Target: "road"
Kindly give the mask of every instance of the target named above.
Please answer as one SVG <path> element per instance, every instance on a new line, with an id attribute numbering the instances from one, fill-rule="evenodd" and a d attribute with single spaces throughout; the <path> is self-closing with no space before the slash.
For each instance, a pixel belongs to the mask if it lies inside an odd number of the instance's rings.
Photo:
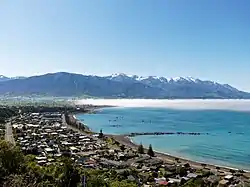
<path id="1" fill-rule="evenodd" d="M 11 122 L 7 122 L 9 123 L 6 123 L 5 128 L 6 126 L 5 139 L 5 140 L 13 144 L 14 146 L 15 144 L 15 142 L 13 134 Z"/>

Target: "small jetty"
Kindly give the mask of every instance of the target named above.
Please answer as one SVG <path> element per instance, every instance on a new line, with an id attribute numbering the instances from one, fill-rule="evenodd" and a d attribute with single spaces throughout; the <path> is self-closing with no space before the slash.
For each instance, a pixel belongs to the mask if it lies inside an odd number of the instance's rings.
<path id="1" fill-rule="evenodd" d="M 110 125 L 110 127 L 121 127 L 121 125 Z"/>
<path id="2" fill-rule="evenodd" d="M 134 137 L 135 136 L 150 135 L 189 135 L 194 136 L 205 135 L 209 135 L 209 133 L 193 132 L 139 132 L 137 133 L 133 133 L 125 134 L 124 136 Z"/>

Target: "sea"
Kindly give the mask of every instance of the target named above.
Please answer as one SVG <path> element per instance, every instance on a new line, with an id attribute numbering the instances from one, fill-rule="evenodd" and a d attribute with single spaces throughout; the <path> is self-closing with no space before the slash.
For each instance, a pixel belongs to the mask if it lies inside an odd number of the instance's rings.
<path id="1" fill-rule="evenodd" d="M 241 169 L 250 170 L 250 111 L 239 111 L 211 109 L 203 109 L 195 110 L 166 108 L 160 107 L 113 107 L 98 109 L 95 114 L 79 114 L 75 116 L 88 126 L 95 132 L 99 132 L 102 128 L 103 132 L 107 134 L 125 134 L 135 132 L 196 132 L 203 133 L 200 135 L 182 135 L 178 134 L 168 135 L 157 135 L 137 136 L 132 138 L 133 143 L 142 144 L 147 147 L 151 144 L 154 150 L 195 161 Z"/>

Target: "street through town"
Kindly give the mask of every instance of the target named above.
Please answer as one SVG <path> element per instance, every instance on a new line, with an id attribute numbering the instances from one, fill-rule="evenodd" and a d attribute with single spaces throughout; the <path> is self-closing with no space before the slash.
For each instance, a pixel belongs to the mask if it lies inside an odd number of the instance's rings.
<path id="1" fill-rule="evenodd" d="M 9 123 L 6 123 L 5 128 L 6 126 L 5 139 L 5 140 L 13 144 L 14 146 L 15 144 L 15 142 L 13 134 L 11 122 L 7 122 Z"/>

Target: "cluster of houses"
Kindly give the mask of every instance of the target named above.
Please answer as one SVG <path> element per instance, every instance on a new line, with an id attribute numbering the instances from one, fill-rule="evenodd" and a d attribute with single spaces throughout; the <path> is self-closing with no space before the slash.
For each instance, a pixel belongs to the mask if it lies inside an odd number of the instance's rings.
<path id="1" fill-rule="evenodd" d="M 63 124 L 62 117 L 62 113 L 30 113 L 28 114 L 24 114 L 17 118 L 12 121 L 12 126 L 14 131 L 16 142 L 21 148 L 24 153 L 36 155 L 37 163 L 42 165 L 51 163 L 55 161 L 62 156 L 70 156 L 73 160 L 81 162 L 83 160 L 82 157 L 86 157 L 95 154 L 95 152 L 106 145 L 93 136 L 88 136 L 75 131 L 67 127 L 67 125 Z"/>
<path id="2" fill-rule="evenodd" d="M 170 186 L 187 182 L 187 181 L 201 177 L 206 180 L 209 184 L 213 183 L 217 183 L 221 186 L 235 186 L 240 182 L 238 177 L 230 173 L 222 176 L 213 174 L 206 175 L 192 168 L 188 165 L 174 163 L 168 164 L 159 158 L 155 157 L 151 157 L 146 154 L 140 154 L 131 148 L 122 145 L 111 143 L 107 140 L 111 137 L 102 137 L 98 134 L 88 134 L 75 129 L 66 124 L 63 118 L 63 114 L 58 112 L 52 112 L 50 113 L 32 113 L 20 114 L 20 116 L 12 119 L 12 126 L 15 137 L 16 144 L 19 145 L 24 153 L 35 155 L 36 162 L 40 165 L 48 165 L 57 162 L 63 156 L 67 156 L 83 167 L 90 168 L 99 168 L 114 169 L 117 173 L 129 169 L 135 169 L 140 175 L 135 177 L 136 176 L 129 175 L 127 179 L 137 181 L 137 180 L 142 181 L 145 186 L 152 186 L 152 184 L 160 186 Z"/>
<path id="3" fill-rule="evenodd" d="M 167 172 L 167 175 L 155 178 L 155 183 L 162 186 L 174 186 L 177 184 L 181 186 L 189 181 L 194 180 L 201 179 L 202 182 L 204 186 L 214 186 L 229 187 L 227 186 L 234 187 L 239 186 L 240 183 L 243 183 L 244 179 L 241 178 L 240 175 L 236 176 L 229 172 L 212 172 L 205 169 L 199 170 L 189 167 L 187 167 L 183 165 L 162 165 L 162 167 L 158 170 L 159 174 L 162 171 Z M 181 168 L 186 172 L 182 173 L 179 169 L 179 173 L 177 168 Z"/>

